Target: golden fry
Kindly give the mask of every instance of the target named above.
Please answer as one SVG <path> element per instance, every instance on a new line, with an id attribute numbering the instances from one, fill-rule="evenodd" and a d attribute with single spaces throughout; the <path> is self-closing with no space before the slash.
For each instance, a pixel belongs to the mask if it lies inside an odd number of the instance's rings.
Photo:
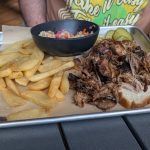
<path id="1" fill-rule="evenodd" d="M 21 56 L 19 53 L 11 53 L 13 54 L 8 54 L 0 55 L 0 67 L 2 67 L 2 66 L 7 64 L 8 63 L 9 63 L 18 58 Z"/>
<path id="2" fill-rule="evenodd" d="M 64 94 L 68 93 L 69 89 L 69 82 L 68 78 L 69 74 L 66 70 L 63 75 L 60 87 L 61 92 Z"/>
<path id="3" fill-rule="evenodd" d="M 55 59 L 60 60 L 65 62 L 72 61 L 73 61 L 74 57 L 57 57 L 56 55 Z"/>
<path id="4" fill-rule="evenodd" d="M 11 69 L 14 71 L 25 71 L 31 69 L 38 63 L 38 58 L 37 60 L 34 56 L 33 58 L 33 55 L 26 56 L 26 55 L 23 57 L 21 57 L 17 59 L 14 61 L 13 62 L 11 66 Z"/>
<path id="5" fill-rule="evenodd" d="M 14 71 L 26 71 L 31 69 L 35 67 L 39 62 L 40 60 L 41 62 L 41 57 L 43 60 L 44 54 L 44 53 L 37 48 L 36 47 L 31 51 L 33 51 L 32 55 L 23 55 L 17 59 L 15 59 L 15 62 L 14 60 L 11 66 L 11 69 Z"/>
<path id="6" fill-rule="evenodd" d="M 47 109 L 51 108 L 55 105 L 55 101 L 53 101 L 53 100 L 49 98 L 47 94 L 41 91 L 32 91 L 28 90 L 21 93 L 21 95 L 22 97 L 30 101 L 39 106 Z"/>
<path id="7" fill-rule="evenodd" d="M 25 48 L 31 47 L 32 48 L 31 46 L 34 44 L 30 44 L 34 42 L 33 41 L 32 39 L 29 39 L 27 40 L 18 41 L 8 46 L 4 49 L 2 49 L 4 50 L 0 52 L 0 55 L 4 54 L 8 54 L 17 53 L 20 49 Z"/>
<path id="8" fill-rule="evenodd" d="M 63 93 L 59 90 L 58 89 L 55 95 L 56 100 L 60 102 L 64 100 L 65 97 Z"/>
<path id="9" fill-rule="evenodd" d="M 0 71 L 0 76 L 1 78 L 6 77 L 10 75 L 11 75 L 12 71 L 10 68 L 7 68 L 3 70 L 1 68 Z"/>
<path id="10" fill-rule="evenodd" d="M 33 52 L 31 48 L 29 49 L 23 49 L 19 50 L 19 54 L 20 53 L 24 55 L 31 55 Z"/>
<path id="11" fill-rule="evenodd" d="M 64 72 L 60 72 L 54 75 L 50 84 L 49 91 L 48 92 L 48 96 L 51 98 L 55 98 L 53 97 L 57 94 L 56 93 L 60 86 L 63 73 Z"/>
<path id="12" fill-rule="evenodd" d="M 75 62 L 72 61 L 68 62 L 57 68 L 49 71 L 47 72 L 42 73 L 32 76 L 29 80 L 33 82 L 35 82 L 48 77 L 53 75 L 64 70 L 69 69 L 73 67 L 74 67 L 74 63 Z"/>
<path id="13" fill-rule="evenodd" d="M 38 56 L 39 62 L 36 64 L 38 65 L 36 65 L 31 69 L 24 72 L 25 77 L 29 79 L 31 77 L 35 74 L 39 67 L 44 57 L 44 53 L 40 51 L 38 54 Z"/>
<path id="14" fill-rule="evenodd" d="M 1 91 L 3 97 L 7 104 L 11 107 L 15 107 L 24 105 L 26 102 L 23 98 L 15 94 L 15 93 L 8 89 L 5 89 Z"/>
<path id="15" fill-rule="evenodd" d="M 23 73 L 20 71 L 16 72 L 18 71 L 14 72 L 13 72 L 7 77 L 10 79 L 14 79 L 23 77 Z"/>
<path id="16" fill-rule="evenodd" d="M 46 72 L 54 69 L 61 66 L 63 64 L 61 60 L 53 60 L 49 61 L 49 62 L 39 66 L 38 71 L 42 73 L 42 72 Z"/>
<path id="17" fill-rule="evenodd" d="M 0 78 L 0 86 L 6 88 L 6 84 L 3 78 Z"/>
<path id="18" fill-rule="evenodd" d="M 8 78 L 5 78 L 5 80 L 7 87 L 17 95 L 20 95 L 20 93 L 15 84 L 16 83 L 12 82 L 14 81 Z"/>
<path id="19" fill-rule="evenodd" d="M 39 81 L 32 83 L 31 82 L 28 86 L 28 89 L 33 90 L 42 90 L 48 88 L 50 84 L 51 80 L 50 76 L 49 78 L 45 78 Z"/>
<path id="20" fill-rule="evenodd" d="M 50 61 L 54 59 L 52 58 L 54 57 L 50 56 L 46 58 L 42 61 L 42 64 L 46 64 L 50 62 L 52 62 Z"/>
<path id="21" fill-rule="evenodd" d="M 44 109 L 38 108 L 33 108 L 35 109 L 30 109 L 21 111 L 16 113 L 13 113 L 7 116 L 7 121 L 19 120 L 32 119 L 39 118 L 43 118 L 48 117 L 48 115 L 45 111 Z"/>
<path id="22" fill-rule="evenodd" d="M 26 49 L 31 48 L 31 49 L 36 46 L 35 41 L 34 43 L 33 39 L 30 39 L 22 41 L 21 48 Z"/>
<path id="23" fill-rule="evenodd" d="M 32 39 L 26 40 L 21 44 L 21 50 L 20 48 L 18 52 L 24 55 L 31 55 L 33 52 L 33 48 L 36 46 L 33 40 Z"/>
<path id="24" fill-rule="evenodd" d="M 23 77 L 15 79 L 15 82 L 19 84 L 19 85 L 26 86 L 28 85 L 29 81 L 26 77 Z"/>

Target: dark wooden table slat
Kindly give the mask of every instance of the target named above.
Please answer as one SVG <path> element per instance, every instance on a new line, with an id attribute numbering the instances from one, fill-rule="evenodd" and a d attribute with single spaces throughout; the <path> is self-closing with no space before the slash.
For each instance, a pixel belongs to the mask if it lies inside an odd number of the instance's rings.
<path id="1" fill-rule="evenodd" d="M 133 135 L 134 133 L 137 139 L 140 143 L 142 145 L 143 149 L 150 150 L 150 113 L 146 114 L 136 115 L 128 116 L 124 117 L 126 122 L 133 133 Z"/>
<path id="2" fill-rule="evenodd" d="M 10 128 L 0 129 L 0 150 L 65 150 L 65 149 L 59 130 L 57 124 L 47 124 L 49 125 L 33 126 L 22 127 Z"/>
<path id="3" fill-rule="evenodd" d="M 67 141 L 68 146 L 70 150 L 141 150 L 141 148 L 134 137 L 121 117 L 117 117 L 119 118 L 109 118 L 93 120 L 89 120 L 83 121 L 73 122 L 63 123 L 62 126 L 62 130 Z"/>

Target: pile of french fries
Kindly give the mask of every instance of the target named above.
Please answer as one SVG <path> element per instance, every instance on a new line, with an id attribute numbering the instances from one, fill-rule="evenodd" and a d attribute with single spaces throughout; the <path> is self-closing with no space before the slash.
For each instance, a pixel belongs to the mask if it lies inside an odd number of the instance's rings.
<path id="1" fill-rule="evenodd" d="M 28 39 L 30 40 L 16 42 L 0 52 L 0 91 L 6 103 L 12 108 L 21 106 L 25 105 L 29 101 L 37 105 L 37 108 L 20 111 L 16 113 L 10 114 L 6 117 L 8 121 L 13 120 L 29 119 L 36 118 L 46 117 L 48 116 L 47 112 L 57 105 L 57 103 L 63 101 L 67 92 L 69 91 L 68 70 L 74 67 L 73 57 L 55 57 L 47 56 L 37 47 L 32 39 Z M 24 87 L 24 90 L 22 91 L 19 86 Z"/>

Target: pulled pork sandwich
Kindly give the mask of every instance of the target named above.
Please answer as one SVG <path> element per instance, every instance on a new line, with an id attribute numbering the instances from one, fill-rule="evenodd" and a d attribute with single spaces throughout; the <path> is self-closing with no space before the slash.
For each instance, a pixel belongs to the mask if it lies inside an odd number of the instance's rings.
<path id="1" fill-rule="evenodd" d="M 95 46 L 90 51 L 87 56 L 83 56 L 75 60 L 77 70 L 78 74 L 70 74 L 69 77 L 70 83 L 71 81 L 72 88 L 76 90 L 76 94 L 74 96 L 74 101 L 77 106 L 83 107 L 85 103 L 91 104 L 105 111 L 112 108 L 119 102 L 125 107 L 130 108 L 141 107 L 146 105 L 150 100 L 150 92 L 148 89 L 148 85 L 150 85 L 150 54 L 142 50 L 140 46 L 137 46 L 135 42 L 127 40 L 121 41 L 117 41 L 110 39 L 106 39 L 101 41 Z M 143 95 L 147 96 L 143 98 Z"/>

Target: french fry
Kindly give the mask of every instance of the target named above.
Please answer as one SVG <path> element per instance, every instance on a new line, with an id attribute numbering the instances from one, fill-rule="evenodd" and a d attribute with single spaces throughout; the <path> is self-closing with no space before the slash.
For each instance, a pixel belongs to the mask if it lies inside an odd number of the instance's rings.
<path id="1" fill-rule="evenodd" d="M 24 49 L 32 48 L 36 46 L 34 41 L 32 40 L 34 39 L 28 39 L 23 41 L 22 42 L 21 47 Z"/>
<path id="2" fill-rule="evenodd" d="M 20 49 L 28 47 L 32 47 L 30 46 L 33 45 L 33 40 L 31 39 L 26 40 L 18 41 L 8 46 L 4 49 L 2 49 L 4 50 L 0 52 L 0 55 L 5 54 L 10 54 L 18 52 Z"/>
<path id="3" fill-rule="evenodd" d="M 60 72 L 54 75 L 50 84 L 49 91 L 48 92 L 48 96 L 51 98 L 55 98 L 53 97 L 57 94 L 56 93 L 58 90 L 60 86 L 63 73 L 64 72 Z"/>
<path id="4" fill-rule="evenodd" d="M 61 92 L 64 94 L 68 93 L 69 89 L 69 82 L 68 78 L 69 74 L 66 70 L 63 75 L 60 87 Z"/>
<path id="5" fill-rule="evenodd" d="M 42 72 L 46 72 L 50 70 L 52 70 L 56 68 L 61 66 L 63 64 L 61 60 L 53 60 L 49 61 L 49 62 L 39 66 L 38 71 L 42 73 Z"/>
<path id="6" fill-rule="evenodd" d="M 39 60 L 34 57 L 32 56 L 34 55 L 31 55 L 27 56 L 21 57 L 17 59 L 14 61 L 13 62 L 11 66 L 11 69 L 14 71 L 25 71 L 31 69 L 37 64 Z"/>
<path id="7" fill-rule="evenodd" d="M 26 77 L 20 77 L 22 78 L 17 78 L 16 77 L 15 82 L 19 84 L 19 85 L 26 86 L 28 85 L 29 81 Z"/>
<path id="8" fill-rule="evenodd" d="M 21 50 L 20 48 L 18 52 L 24 55 L 31 55 L 33 52 L 33 48 L 36 46 L 33 40 L 31 39 L 24 41 L 21 45 Z"/>
<path id="9" fill-rule="evenodd" d="M 22 48 L 24 49 L 19 50 L 19 54 L 20 53 L 24 55 L 31 55 L 33 52 L 31 48 L 30 49 L 26 49 Z"/>
<path id="10" fill-rule="evenodd" d="M 14 71 L 25 71 L 29 70 L 33 68 L 38 64 L 41 59 L 42 56 L 42 58 L 44 57 L 44 53 L 41 51 L 36 47 L 31 51 L 33 51 L 32 55 L 23 55 L 17 59 L 15 59 L 15 62 L 14 60 L 11 66 L 11 69 Z"/>
<path id="11" fill-rule="evenodd" d="M 0 67 L 2 67 L 2 66 L 7 64 L 8 63 L 9 63 L 18 58 L 21 56 L 19 53 L 11 53 L 13 54 L 8 54 L 0 55 Z"/>
<path id="12" fill-rule="evenodd" d="M 75 62 L 72 61 L 68 62 L 57 68 L 49 71 L 47 72 L 42 73 L 32 76 L 29 80 L 33 82 L 35 82 L 48 77 L 53 75 L 64 70 L 69 69 L 73 67 L 74 67 L 74 63 Z"/>
<path id="13" fill-rule="evenodd" d="M 3 78 L 0 78 L 0 86 L 4 88 L 6 88 L 6 84 Z"/>
<path id="14" fill-rule="evenodd" d="M 40 60 L 37 65 L 36 65 L 31 69 L 24 72 L 24 76 L 28 79 L 34 75 L 38 69 L 41 63 Z"/>
<path id="15" fill-rule="evenodd" d="M 32 91 L 28 90 L 23 92 L 22 91 L 21 96 L 29 101 L 30 101 L 35 104 L 43 108 L 48 109 L 54 107 L 56 102 L 52 99 L 49 98 L 47 94 L 41 91 Z"/>
<path id="16" fill-rule="evenodd" d="M 38 61 L 37 65 L 34 65 L 36 66 L 31 69 L 24 72 L 25 77 L 29 79 L 31 77 L 35 74 L 39 67 L 44 57 L 44 53 L 40 51 L 39 50 L 38 55 L 39 63 Z"/>
<path id="17" fill-rule="evenodd" d="M 55 56 L 55 59 L 59 60 L 64 61 L 64 62 L 73 61 L 74 57 L 59 57 Z"/>
<path id="18" fill-rule="evenodd" d="M 14 79 L 23 77 L 23 73 L 20 71 L 16 72 L 18 71 L 14 72 L 13 72 L 7 77 L 10 79 Z"/>
<path id="19" fill-rule="evenodd" d="M 12 71 L 11 68 L 6 68 L 4 69 L 0 69 L 0 76 L 1 78 L 6 77 L 10 75 L 11 75 Z"/>
<path id="20" fill-rule="evenodd" d="M 33 108 L 35 109 L 30 109 L 21 111 L 14 113 L 11 114 L 7 116 L 7 121 L 19 120 L 32 119 L 39 118 L 43 118 L 48 117 L 48 115 L 45 111 L 44 109 L 38 108 Z"/>
<path id="21" fill-rule="evenodd" d="M 63 93 L 59 90 L 58 89 L 55 95 L 56 100 L 60 102 L 64 100 L 65 97 Z"/>
<path id="22" fill-rule="evenodd" d="M 7 104 L 11 107 L 15 107 L 24 105 L 26 102 L 23 98 L 15 94 L 15 93 L 8 89 L 5 89 L 1 91 L 3 97 Z"/>
<path id="23" fill-rule="evenodd" d="M 42 90 L 48 88 L 50 84 L 51 80 L 50 76 L 49 78 L 45 78 L 39 81 L 32 83 L 31 82 L 28 86 L 28 89 L 33 90 Z"/>
<path id="24" fill-rule="evenodd" d="M 46 64 L 50 62 L 51 62 L 51 60 L 55 59 L 51 56 L 50 56 L 46 58 L 42 61 L 42 64 Z"/>
<path id="25" fill-rule="evenodd" d="M 5 78 L 5 80 L 7 87 L 17 95 L 20 95 L 20 93 L 15 84 L 16 83 L 12 82 L 14 81 L 8 78 Z"/>

